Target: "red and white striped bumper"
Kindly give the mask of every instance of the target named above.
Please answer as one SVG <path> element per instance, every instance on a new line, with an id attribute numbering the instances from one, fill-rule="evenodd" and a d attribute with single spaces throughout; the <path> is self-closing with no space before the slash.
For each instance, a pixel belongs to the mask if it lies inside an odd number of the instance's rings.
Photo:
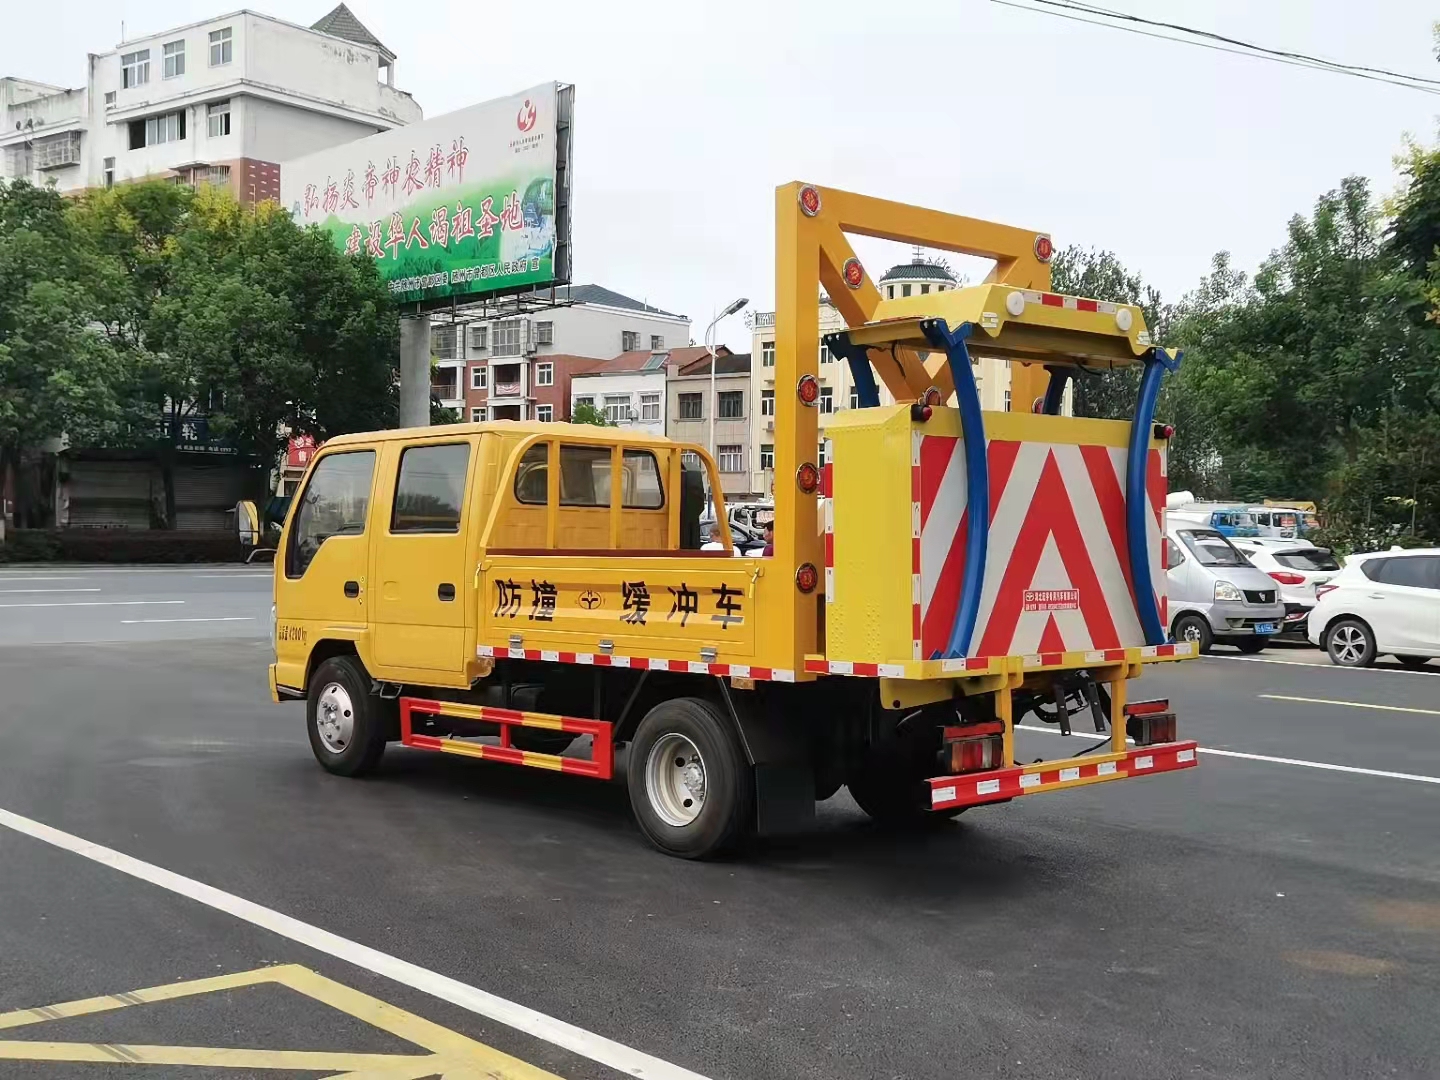
<path id="1" fill-rule="evenodd" d="M 1132 749 L 1118 756 L 1111 754 L 1094 758 L 1074 758 L 957 776 L 934 777 L 926 781 L 930 785 L 932 811 L 1010 800 L 1020 796 L 1195 767 L 1198 762 L 1196 741 L 1184 741 Z"/>

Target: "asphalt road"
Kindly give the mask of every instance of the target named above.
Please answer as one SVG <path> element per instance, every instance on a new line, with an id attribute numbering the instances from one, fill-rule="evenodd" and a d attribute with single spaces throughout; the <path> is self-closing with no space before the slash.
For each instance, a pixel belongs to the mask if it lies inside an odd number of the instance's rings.
<path id="1" fill-rule="evenodd" d="M 1149 672 L 1134 692 L 1172 697 L 1183 733 L 1209 750 L 1192 772 L 1048 795 L 970 812 L 948 827 L 900 838 L 874 829 L 843 793 L 822 806 L 816 832 L 724 862 L 691 865 L 651 853 L 630 823 L 623 789 L 574 778 L 392 749 L 375 779 L 351 782 L 323 773 L 309 756 L 300 705 L 272 706 L 265 693 L 269 587 L 264 573 L 197 569 L 169 572 L 54 571 L 81 582 L 28 582 L 43 571 L 0 571 L 0 588 L 99 587 L 101 600 L 184 600 L 137 611 L 248 620 L 228 623 L 129 623 L 125 608 L 0 608 L 0 1078 L 192 1075 L 134 1065 L 16 1061 L 10 1040 L 398 1053 L 395 1037 L 287 988 L 266 984 L 6 1030 L 5 1011 L 294 963 L 564 1078 L 610 1078 L 624 1073 L 596 1062 L 585 1032 L 710 1078 L 1167 1077 L 1432 1077 L 1440 1060 L 1440 829 L 1440 673 L 1337 670 L 1285 649 L 1256 660 L 1218 656 Z M 460 983 L 584 1030 L 561 1050 L 554 1030 L 525 1020 L 540 1038 L 493 1019 L 504 1008 L 453 990 Z M 182 884 L 85 845 L 88 841 L 225 892 L 196 901 Z M 1022 754 L 1051 756 L 1078 748 L 1055 734 L 1022 731 Z M 378 951 L 348 960 L 320 931 Z M 245 902 L 300 921 L 277 923 Z M 388 960 L 414 965 L 386 978 Z"/>

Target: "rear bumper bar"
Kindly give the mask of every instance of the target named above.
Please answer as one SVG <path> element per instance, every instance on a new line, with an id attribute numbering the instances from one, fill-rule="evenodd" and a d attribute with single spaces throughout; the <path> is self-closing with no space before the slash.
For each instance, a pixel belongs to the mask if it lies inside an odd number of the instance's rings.
<path id="1" fill-rule="evenodd" d="M 1112 753 L 1058 760 L 964 775 L 935 777 L 926 781 L 930 787 L 931 809 L 937 811 L 960 807 L 1006 801 L 1020 796 L 1196 767 L 1198 763 L 1196 741 L 1182 741 L 1132 749 L 1119 754 Z"/>

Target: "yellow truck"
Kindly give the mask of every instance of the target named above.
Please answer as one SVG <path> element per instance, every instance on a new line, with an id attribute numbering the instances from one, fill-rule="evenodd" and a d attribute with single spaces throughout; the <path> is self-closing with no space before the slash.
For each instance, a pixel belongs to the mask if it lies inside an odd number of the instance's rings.
<path id="1" fill-rule="evenodd" d="M 1049 292 L 1050 238 L 1044 234 L 795 182 L 776 191 L 775 546 L 772 557 L 733 557 L 716 465 L 702 448 L 627 429 L 501 421 L 339 436 L 313 457 L 275 558 L 273 700 L 304 699 L 314 755 L 328 771 L 353 776 L 374 768 L 388 743 L 612 780 L 620 759 L 639 828 L 659 850 L 701 858 L 753 834 L 799 831 L 843 784 L 866 813 L 888 823 L 917 823 L 1028 795 L 1194 767 L 1196 744 L 1179 741 L 1167 701 L 1127 702 L 1126 685 L 1149 665 L 1190 655 L 1167 626 L 1164 567 L 1165 427 L 1153 421 L 1160 381 L 1180 358 L 1151 342 L 1139 308 Z M 884 300 L 846 238 L 857 233 L 992 258 L 996 266 L 984 284 L 923 296 Z M 1134 418 L 1127 423 L 1060 416 L 1067 380 L 1128 363 L 1144 365 Z M 823 288 L 849 325 L 824 343 L 851 367 L 861 406 L 833 416 L 818 459 L 819 298 Z M 1029 712 L 1068 731 L 1077 713 L 1109 736 L 1104 752 L 1021 765 L 1015 761 L 1015 721 Z M 1010 358 L 1014 401 L 1036 401 L 1033 413 L 981 412 L 971 355 Z M 723 551 L 701 551 L 700 517 L 713 496 Z M 896 404 L 880 405 L 881 382 Z"/>

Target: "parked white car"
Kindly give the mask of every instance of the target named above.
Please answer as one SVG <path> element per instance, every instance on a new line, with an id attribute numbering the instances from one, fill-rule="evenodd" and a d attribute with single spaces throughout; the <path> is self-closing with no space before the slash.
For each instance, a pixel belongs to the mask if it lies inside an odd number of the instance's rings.
<path id="1" fill-rule="evenodd" d="M 1278 584 L 1252 565 L 1244 552 L 1216 530 L 1173 519 L 1167 522 L 1166 555 L 1168 599 L 1173 639 L 1193 642 L 1201 653 L 1207 653 L 1215 642 L 1230 644 L 1245 653 L 1259 653 L 1281 629 L 1285 609 L 1278 596 Z"/>
<path id="2" fill-rule="evenodd" d="M 1278 583 L 1280 598 L 1286 608 L 1280 634 L 1303 637 L 1307 634 L 1309 614 L 1317 602 L 1316 588 L 1326 584 L 1341 570 L 1340 565 L 1329 551 L 1303 541 L 1256 538 L 1233 538 L 1232 544 L 1246 554 L 1253 565 Z"/>
<path id="3" fill-rule="evenodd" d="M 1389 551 L 1348 556 L 1341 571 L 1326 584 L 1317 587 L 1317 602 L 1309 618 L 1308 639 L 1326 649 L 1333 664 L 1360 668 L 1373 664 L 1378 654 L 1392 654 L 1406 666 L 1419 668 L 1440 654 L 1440 549 L 1394 549 Z"/>

